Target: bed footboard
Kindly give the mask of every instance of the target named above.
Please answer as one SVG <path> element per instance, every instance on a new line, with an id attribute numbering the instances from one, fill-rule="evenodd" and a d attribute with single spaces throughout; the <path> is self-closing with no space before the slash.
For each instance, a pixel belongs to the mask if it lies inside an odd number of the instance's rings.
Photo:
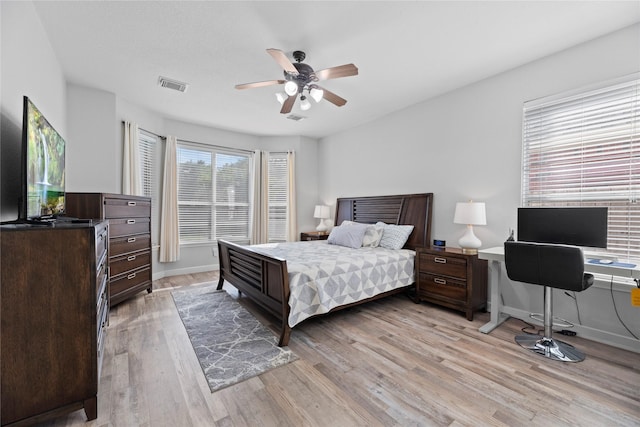
<path id="1" fill-rule="evenodd" d="M 223 240 L 219 240 L 218 245 L 220 276 L 217 289 L 221 290 L 225 279 L 240 292 L 244 293 L 260 306 L 275 316 L 280 322 L 280 328 L 279 347 L 288 345 L 291 329 L 288 324 L 289 310 L 289 281 L 286 260 L 261 254 L 249 248 Z"/>

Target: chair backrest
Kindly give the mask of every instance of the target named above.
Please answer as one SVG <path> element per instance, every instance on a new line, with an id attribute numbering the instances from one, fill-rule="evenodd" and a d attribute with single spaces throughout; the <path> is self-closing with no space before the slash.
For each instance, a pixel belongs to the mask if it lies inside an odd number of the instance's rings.
<path id="1" fill-rule="evenodd" d="M 589 274 L 584 275 L 584 256 L 581 248 L 574 246 L 525 242 L 508 241 L 504 243 L 505 263 L 508 277 L 512 280 L 573 291 L 583 291 L 593 283 L 593 276 Z"/>

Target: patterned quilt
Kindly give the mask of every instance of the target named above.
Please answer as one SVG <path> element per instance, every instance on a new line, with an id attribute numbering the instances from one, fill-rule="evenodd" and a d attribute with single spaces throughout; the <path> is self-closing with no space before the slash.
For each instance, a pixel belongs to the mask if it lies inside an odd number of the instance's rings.
<path id="1" fill-rule="evenodd" d="M 414 267 L 415 251 L 406 249 L 396 250 L 366 247 L 355 249 L 329 244 L 325 241 L 306 241 L 300 242 L 254 245 L 252 249 L 265 254 L 286 259 L 289 276 L 290 294 L 289 304 L 290 310 L 288 322 L 291 327 L 314 315 L 326 313 L 336 307 L 371 297 L 387 291 L 412 284 L 414 280 Z"/>

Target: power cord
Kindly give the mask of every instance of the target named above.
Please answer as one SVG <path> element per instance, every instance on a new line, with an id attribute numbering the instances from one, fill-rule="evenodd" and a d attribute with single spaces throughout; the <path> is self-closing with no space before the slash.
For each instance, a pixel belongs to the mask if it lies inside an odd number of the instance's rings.
<path id="1" fill-rule="evenodd" d="M 573 292 L 573 295 L 572 295 L 565 291 L 564 293 L 568 296 L 573 299 L 575 304 L 577 315 L 578 320 L 578 324 L 582 325 L 579 307 L 577 301 L 577 297 L 575 292 Z"/>
<path id="2" fill-rule="evenodd" d="M 613 288 L 613 276 L 611 276 L 610 287 L 610 292 L 615 312 L 616 315 L 618 319 L 622 325 L 628 332 L 631 336 L 633 336 L 636 340 L 640 340 L 627 326 L 621 318 L 618 312 L 615 299 L 614 297 Z M 638 279 L 634 279 L 638 285 L 640 288 L 640 283 Z"/>
<path id="3" fill-rule="evenodd" d="M 537 335 L 541 335 L 544 329 L 538 329 L 533 325 L 521 319 L 520 320 L 527 326 L 522 327 L 521 330 L 523 333 Z M 527 331 L 529 330 L 534 330 L 532 331 Z"/>

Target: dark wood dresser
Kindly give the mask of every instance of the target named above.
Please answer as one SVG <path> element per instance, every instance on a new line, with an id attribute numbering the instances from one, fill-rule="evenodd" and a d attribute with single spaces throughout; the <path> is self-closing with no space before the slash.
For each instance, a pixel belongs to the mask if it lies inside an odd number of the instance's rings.
<path id="1" fill-rule="evenodd" d="M 1 312 L 1 425 L 30 425 L 83 408 L 89 421 L 97 417 L 97 394 L 109 312 L 107 255 L 108 223 L 103 221 L 89 224 L 23 225 L 4 225 L 0 227 Z"/>
<path id="2" fill-rule="evenodd" d="M 433 248 L 419 247 L 416 251 L 415 273 L 416 277 L 416 302 L 426 301 L 464 312 L 468 320 L 473 320 L 473 312 L 487 307 L 487 289 L 488 265 L 486 260 L 480 260 L 476 254 L 468 254 L 457 248 Z"/>
<path id="3" fill-rule="evenodd" d="M 112 306 L 125 300 L 144 290 L 152 292 L 151 233 L 151 199 L 146 197 L 105 193 L 77 193 L 67 192 L 65 202 L 67 215 L 80 218 L 96 218 L 108 220 L 110 225 L 109 254 L 110 282 L 110 302 Z"/>

